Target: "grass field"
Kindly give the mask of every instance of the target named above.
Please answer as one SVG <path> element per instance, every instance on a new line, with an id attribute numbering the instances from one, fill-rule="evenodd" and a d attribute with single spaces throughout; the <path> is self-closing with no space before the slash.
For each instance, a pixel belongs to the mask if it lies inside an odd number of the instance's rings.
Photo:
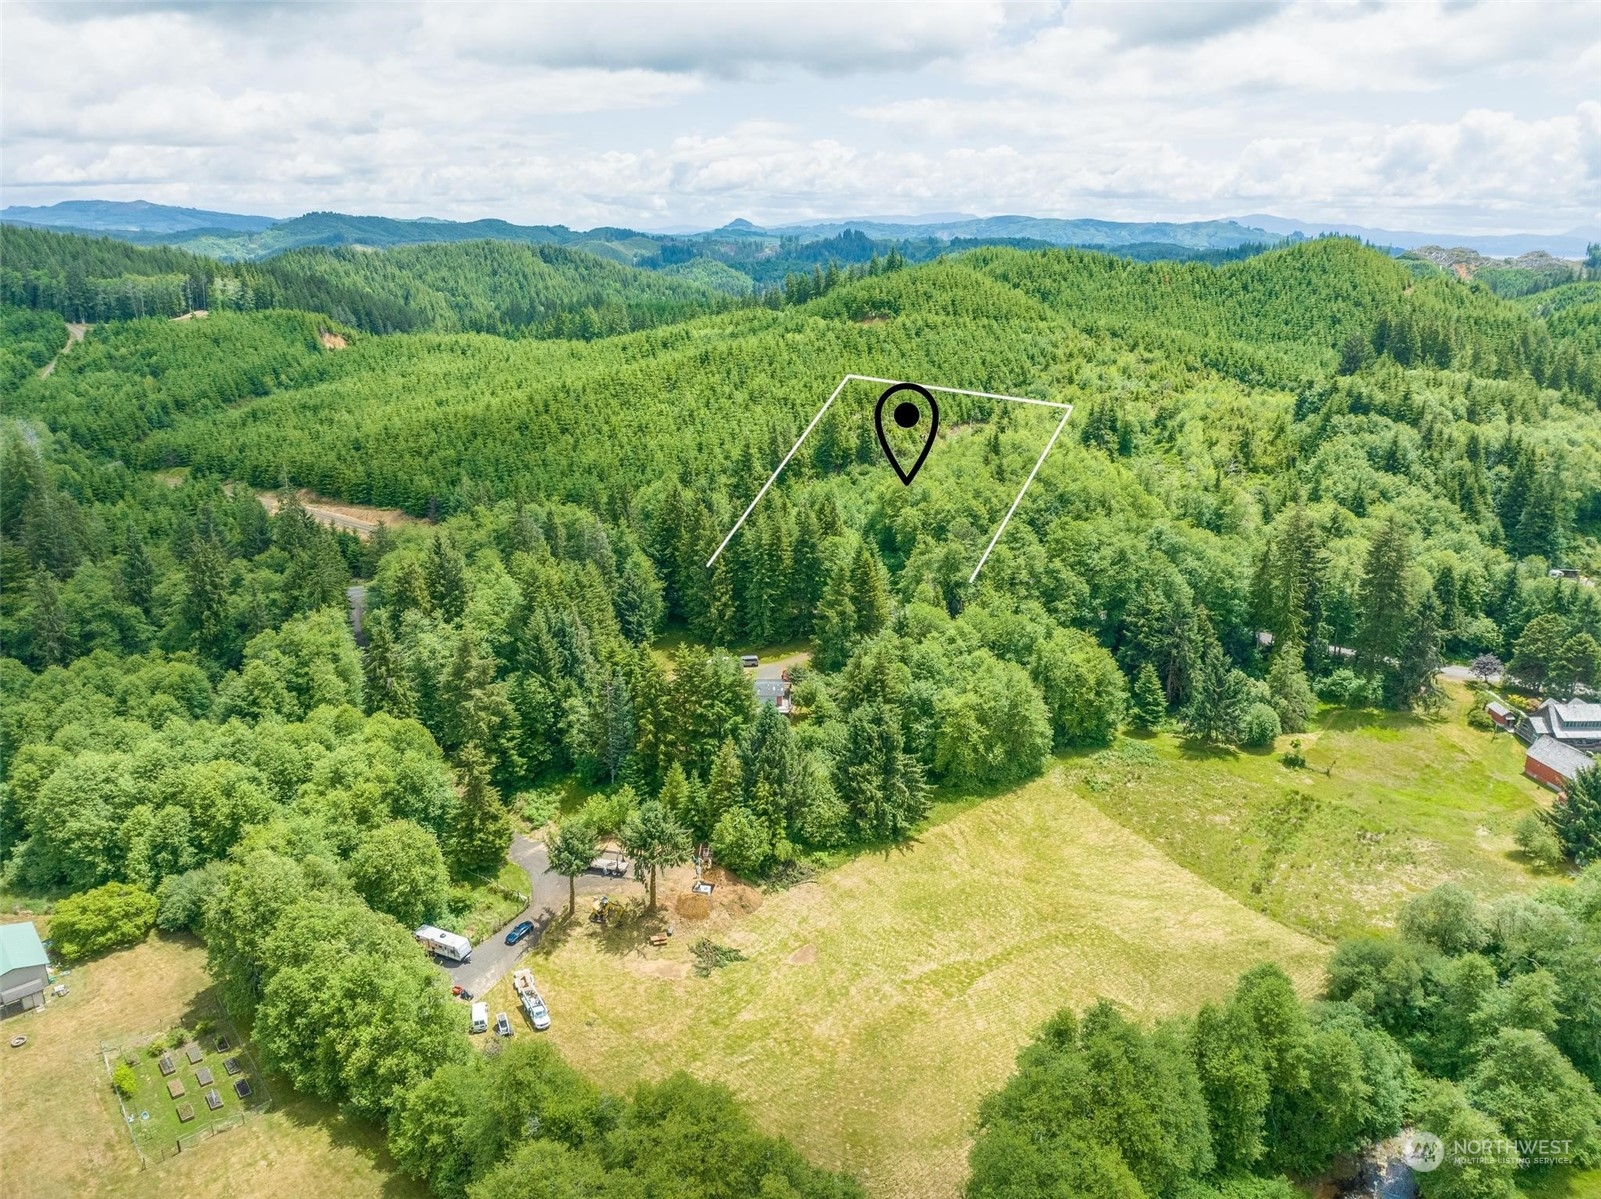
<path id="1" fill-rule="evenodd" d="M 99 1056 L 100 1041 L 116 1043 L 135 1034 L 187 1023 L 211 1011 L 203 950 L 191 939 L 164 939 L 110 955 L 71 973 L 72 993 L 40 1013 L 14 1017 L 0 1024 L 7 1038 L 22 1032 L 30 1041 L 21 1049 L 0 1047 L 0 1195 L 8 1199 L 62 1199 L 92 1196 L 114 1199 L 266 1199 L 270 1197 L 337 1195 L 354 1199 L 423 1199 L 424 1190 L 394 1171 L 379 1128 L 342 1118 L 334 1107 L 296 1095 L 283 1080 L 268 1077 L 274 1107 L 170 1159 L 142 1170 Z"/>
<path id="2" fill-rule="evenodd" d="M 550 1034 L 574 1063 L 613 1088 L 679 1068 L 729 1083 L 767 1129 L 787 1135 L 816 1162 L 861 1175 L 875 1196 L 924 1199 L 955 1195 L 964 1176 L 966 1145 L 980 1098 L 1007 1078 L 1018 1049 L 1053 1011 L 1110 996 L 1143 1018 L 1187 1010 L 1228 990 L 1239 972 L 1263 958 L 1282 962 L 1309 993 L 1318 984 L 1325 947 L 1247 908 L 1193 875 L 1074 795 L 1059 768 L 1044 779 L 960 812 L 900 851 L 857 859 L 791 891 L 767 897 L 755 912 L 736 919 L 720 913 L 704 924 L 678 921 L 669 946 L 653 950 L 639 934 L 596 936 L 589 927 L 549 939 L 531 960 L 554 1016 Z M 749 956 L 702 979 L 689 972 L 689 944 L 704 931 Z M 505 983 L 490 993 L 491 1010 L 516 1010 Z"/>
<path id="3" fill-rule="evenodd" d="M 1514 737 L 1470 729 L 1464 721 L 1471 699 L 1466 688 L 1450 683 L 1448 706 L 1432 718 L 1385 712 L 1328 711 L 1313 731 L 1300 735 L 1309 768 L 1288 770 L 1275 754 L 1201 750 L 1171 735 L 1125 741 L 1113 750 L 1067 761 L 1067 781 L 1072 790 L 1188 868 L 1253 908 L 1326 939 L 1390 924 L 1407 896 L 1453 879 L 1486 896 L 1527 889 L 1541 882 L 1515 850 L 1511 829 L 1520 815 L 1549 800 L 1549 794 L 1522 775 L 1523 747 Z"/>

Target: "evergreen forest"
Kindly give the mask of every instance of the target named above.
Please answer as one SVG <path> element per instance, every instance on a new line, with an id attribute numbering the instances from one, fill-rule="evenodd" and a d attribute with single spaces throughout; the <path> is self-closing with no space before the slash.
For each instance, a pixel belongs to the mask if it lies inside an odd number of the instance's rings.
<path id="1" fill-rule="evenodd" d="M 488 1059 L 468 1052 L 462 1014 L 408 930 L 454 920 L 460 886 L 499 869 L 519 820 L 583 868 L 598 837 L 627 846 L 647 886 L 701 843 L 738 876 L 782 887 L 850 853 L 906 842 L 940 799 L 981 797 L 1041 774 L 1057 752 L 1110 744 L 1124 731 L 1178 729 L 1202 749 L 1263 746 L 1306 729 L 1319 707 L 1432 711 L 1442 663 L 1482 660 L 1535 691 L 1574 697 L 1601 679 L 1601 284 L 1577 281 L 1516 298 L 1336 237 L 1191 263 L 1012 245 L 820 259 L 737 295 L 706 268 L 640 270 L 559 245 L 479 241 L 375 250 L 313 247 L 236 265 L 167 249 L 6 226 L 1 243 L 0 861 L 7 890 L 79 905 L 79 923 L 196 932 L 230 1008 L 293 1086 L 384 1125 L 396 1161 L 440 1195 L 521 1196 L 531 1171 L 583 1196 L 852 1196 L 861 1190 L 755 1129 L 727 1091 L 680 1075 L 609 1096 L 538 1045 Z M 1487 1137 L 1563 1121 L 1585 1162 L 1601 1156 L 1596 866 L 1572 885 L 1487 907 L 1449 887 L 1413 901 L 1396 932 L 1340 946 L 1321 1000 L 1306 1004 L 1272 964 L 1248 972 L 1229 1001 L 1146 1030 L 1104 1005 L 1053 1020 L 976 1118 L 970 1196 L 1271 1196 L 1423 1114 Z M 1074 413 L 976 580 L 969 576 L 1055 428 L 1049 411 L 970 396 L 942 399 L 941 436 L 911 487 L 884 468 L 871 421 L 876 386 L 847 387 L 711 569 L 713 551 L 847 372 L 1068 403 Z M 1601 776 L 1554 809 L 1549 833 L 1577 866 L 1601 853 Z M 792 670 L 793 713 L 758 704 L 737 654 L 808 653 Z M 1426 1176 L 1426 1199 L 1511 1197 L 1514 1163 Z M 324 525 L 297 497 L 301 493 L 400 514 L 363 537 Z"/>

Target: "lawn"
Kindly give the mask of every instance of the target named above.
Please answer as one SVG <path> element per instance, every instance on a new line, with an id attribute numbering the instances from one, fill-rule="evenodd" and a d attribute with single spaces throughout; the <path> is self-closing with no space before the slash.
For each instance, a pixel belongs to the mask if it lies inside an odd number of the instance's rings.
<path id="1" fill-rule="evenodd" d="M 1069 788 L 1209 882 L 1268 915 L 1324 939 L 1391 924 L 1406 897 L 1451 879 L 1485 896 L 1529 889 L 1544 880 L 1527 868 L 1511 837 L 1518 816 L 1549 800 L 1549 794 L 1522 775 L 1523 747 L 1513 736 L 1472 730 L 1465 723 L 1471 692 L 1451 683 L 1448 706 L 1436 717 L 1336 710 L 1325 713 L 1314 730 L 1299 736 L 1309 767 L 1289 770 L 1278 759 L 1292 738 L 1280 738 L 1277 754 L 1205 750 L 1172 735 L 1124 741 L 1110 751 L 1064 760 Z"/>
<path id="2" fill-rule="evenodd" d="M 0 1197 L 21 1199 L 94 1196 L 110 1199 L 264 1199 L 286 1195 L 338 1195 L 355 1199 L 424 1199 L 424 1189 L 394 1171 L 379 1128 L 343 1118 L 333 1106 L 299 1096 L 282 1080 L 267 1076 L 274 1106 L 192 1149 L 142 1170 L 99 1054 L 100 1043 L 132 1043 L 133 1034 L 193 1023 L 214 1011 L 202 948 L 190 938 L 158 939 L 92 962 L 69 976 L 72 993 L 40 1013 L 10 1018 L 0 1025 L 8 1037 L 22 1032 L 30 1039 L 22 1049 L 0 1048 Z M 189 1063 L 179 1058 L 187 1086 Z"/>
<path id="3" fill-rule="evenodd" d="M 481 941 L 503 926 L 527 905 L 531 884 L 528 873 L 508 859 L 493 880 L 481 879 L 472 885 L 457 885 L 452 888 L 451 901 L 453 916 L 447 925 L 451 930 L 459 933 L 475 944 Z"/>
<path id="4" fill-rule="evenodd" d="M 1227 991 L 1240 971 L 1263 958 L 1282 962 L 1308 994 L 1317 986 L 1326 947 L 1246 907 L 1181 867 L 1071 791 L 1059 766 L 1038 782 L 959 812 L 901 850 L 859 858 L 789 891 L 767 896 L 754 912 L 736 917 L 720 911 L 705 925 L 677 920 L 673 939 L 661 950 L 643 943 L 645 930 L 558 929 L 530 960 L 553 1013 L 551 1036 L 574 1063 L 614 1089 L 679 1068 L 728 1083 L 767 1129 L 787 1135 L 816 1162 L 862 1176 L 876 1197 L 955 1196 L 964 1177 L 966 1148 L 980 1098 L 1009 1076 L 1017 1050 L 1055 1010 L 1109 996 L 1143 1019 L 1188 1010 Z M 690 972 L 689 944 L 705 931 L 749 957 L 700 979 Z M 489 994 L 491 1010 L 516 1011 L 505 983 Z M 536 1036 L 519 1019 L 518 1036 Z"/>

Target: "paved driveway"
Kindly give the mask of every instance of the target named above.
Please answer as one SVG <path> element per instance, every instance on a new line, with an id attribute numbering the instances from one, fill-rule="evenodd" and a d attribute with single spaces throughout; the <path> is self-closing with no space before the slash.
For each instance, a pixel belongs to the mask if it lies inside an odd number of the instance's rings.
<path id="1" fill-rule="evenodd" d="M 507 856 L 527 872 L 531 881 L 531 903 L 507 924 L 475 947 L 468 963 L 440 963 L 454 983 L 479 996 L 513 970 L 522 954 L 536 945 L 546 926 L 565 911 L 568 899 L 568 879 L 549 871 L 548 853 L 543 843 L 520 834 L 515 836 Z M 586 911 L 586 898 L 626 890 L 637 885 L 628 880 L 609 878 L 592 871 L 576 879 L 579 901 L 578 912 L 581 919 Z M 505 945 L 504 936 L 508 928 L 525 919 L 535 922 L 535 931 L 515 945 Z"/>

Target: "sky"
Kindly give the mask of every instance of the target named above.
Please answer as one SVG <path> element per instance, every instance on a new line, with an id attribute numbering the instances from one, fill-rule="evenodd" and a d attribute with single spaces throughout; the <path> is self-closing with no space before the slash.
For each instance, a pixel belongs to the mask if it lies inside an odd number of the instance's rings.
<path id="1" fill-rule="evenodd" d="M 945 3 L 531 4 L 0 3 L 0 202 L 43 205 L 64 199 L 133 199 L 284 217 L 310 210 L 662 229 L 715 227 L 739 216 L 765 225 L 829 217 L 955 213 L 1182 220 L 1261 214 L 1400 229 L 1538 233 L 1601 228 L 1601 4 L 1461 3 Z"/>

